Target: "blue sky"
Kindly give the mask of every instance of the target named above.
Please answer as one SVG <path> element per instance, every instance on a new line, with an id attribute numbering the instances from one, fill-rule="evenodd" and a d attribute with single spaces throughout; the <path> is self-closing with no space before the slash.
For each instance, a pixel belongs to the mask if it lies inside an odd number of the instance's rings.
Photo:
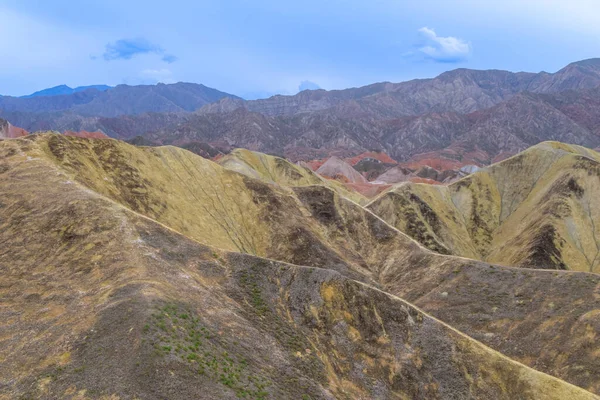
<path id="1" fill-rule="evenodd" d="M 240 0 L 171 0 L 167 1 L 109 0 L 0 0 L 0 94 L 21 95 L 60 84 L 75 86 L 95 84 L 135 84 L 184 81 L 199 83 L 248 98 L 280 93 L 295 94 L 299 87 L 334 89 L 358 86 L 381 81 L 397 81 L 430 77 L 454 68 L 498 69 L 554 72 L 570 62 L 600 56 L 600 0 L 465 0 L 461 1 L 439 0 L 302 1 Z"/>

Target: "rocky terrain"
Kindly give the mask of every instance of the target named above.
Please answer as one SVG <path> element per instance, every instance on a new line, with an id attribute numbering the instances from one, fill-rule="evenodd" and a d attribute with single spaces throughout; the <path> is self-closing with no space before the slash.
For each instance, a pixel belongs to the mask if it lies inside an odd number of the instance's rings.
<path id="1" fill-rule="evenodd" d="M 544 142 L 500 163 L 482 169 L 465 178 L 446 186 L 436 186 L 408 183 L 397 186 L 371 202 L 367 207 L 385 220 L 432 250 L 500 264 L 531 268 L 549 268 L 598 272 L 600 261 L 600 234 L 595 223 L 600 219 L 600 210 L 595 200 L 599 195 L 600 154 L 579 146 L 570 146 L 555 142 Z"/>
<path id="2" fill-rule="evenodd" d="M 61 96 L 39 96 L 28 98 L 0 97 L 0 116 L 29 131 L 100 131 L 112 137 L 128 140 L 141 136 L 153 143 L 162 144 L 243 148 L 283 156 L 295 162 L 317 160 L 330 157 L 349 158 L 371 151 L 386 152 L 394 161 L 429 166 L 441 171 L 469 165 L 483 166 L 502 160 L 540 142 L 553 140 L 595 148 L 600 145 L 600 59 L 590 59 L 573 63 L 554 73 L 513 73 L 508 71 L 459 69 L 446 72 L 435 78 L 396 83 L 383 82 L 363 87 L 341 90 L 305 90 L 293 96 L 276 96 L 266 99 L 247 101 L 203 86 L 183 83 L 151 86 L 118 86 L 101 92 L 93 88 Z"/>
<path id="3" fill-rule="evenodd" d="M 0 398 L 133 399 L 191 398 L 306 399 L 490 399 L 595 399 L 600 390 L 599 344 L 595 337 L 600 327 L 600 276 L 581 266 L 576 247 L 592 255 L 596 216 L 592 201 L 598 182 L 593 166 L 600 156 L 591 150 L 549 142 L 446 186 L 402 184 L 387 191 L 369 204 L 335 180 L 328 180 L 283 158 L 236 149 L 216 163 L 177 147 L 137 147 L 120 141 L 44 134 L 0 141 L 0 318 Z M 504 238 L 515 265 L 490 264 L 482 249 L 496 249 L 487 243 L 486 227 L 512 218 L 524 219 L 525 233 L 491 235 L 493 240 Z M 531 249 L 531 239 L 548 234 L 537 218 L 539 212 L 565 243 L 558 253 L 539 251 L 540 257 L 518 258 Z M 418 236 L 400 221 L 406 219 L 423 232 L 433 231 L 436 217 L 441 227 L 451 226 L 465 242 L 455 243 L 440 233 Z M 468 220 L 481 216 L 481 232 L 474 232 Z M 421 188 L 431 196 L 418 201 L 410 194 Z M 458 202 L 453 215 L 444 201 L 448 197 Z M 383 205 L 404 197 L 388 214 Z M 416 214 L 394 215 L 412 206 Z M 525 206 L 537 211 L 525 219 Z M 471 259 L 463 257 L 466 250 L 477 251 Z"/>
<path id="4" fill-rule="evenodd" d="M 490 107 L 507 100 L 519 92 L 550 93 L 593 88 L 600 86 L 600 59 L 590 59 L 570 64 L 556 73 L 515 73 L 498 70 L 481 70 L 458 69 L 444 73 L 433 79 L 421 79 L 398 83 L 379 83 L 359 88 L 333 91 L 316 90 L 312 91 L 304 91 L 294 96 L 274 96 L 270 98 L 243 102 L 238 100 L 224 99 L 217 103 L 206 106 L 200 111 L 208 113 L 226 113 L 242 107 L 250 111 L 272 116 L 297 114 L 334 108 L 340 111 L 346 111 L 351 108 L 363 113 L 392 118 L 402 115 L 416 115 L 434 112 L 455 112 L 464 114 Z"/>

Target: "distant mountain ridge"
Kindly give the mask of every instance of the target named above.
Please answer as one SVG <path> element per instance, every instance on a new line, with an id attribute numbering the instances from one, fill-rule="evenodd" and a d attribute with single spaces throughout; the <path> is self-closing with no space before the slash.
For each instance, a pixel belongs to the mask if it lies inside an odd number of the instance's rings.
<path id="1" fill-rule="evenodd" d="M 65 95 L 79 92 L 91 89 L 94 89 L 100 91 L 104 91 L 112 88 L 111 86 L 105 85 L 97 85 L 81 86 L 74 88 L 68 86 L 63 84 L 58 86 L 37 91 L 29 95 L 19 97 L 24 98 L 39 97 L 48 96 Z"/>
<path id="2" fill-rule="evenodd" d="M 445 72 L 432 79 L 417 79 L 399 83 L 381 82 L 362 87 L 342 90 L 307 90 L 292 96 L 277 95 L 267 99 L 244 101 L 232 101 L 228 99 L 203 107 L 201 113 L 228 112 L 240 107 L 266 115 L 290 115 L 341 107 L 338 111 L 345 112 L 350 110 L 390 118 L 406 115 L 418 115 L 430 112 L 452 112 L 467 113 L 492 106 L 508 99 L 519 92 L 528 91 L 536 93 L 553 93 L 562 91 L 594 88 L 600 85 L 600 58 L 573 62 L 555 73 L 542 72 L 538 73 L 519 72 L 515 73 L 501 70 L 473 70 L 463 68 Z"/>
<path id="3" fill-rule="evenodd" d="M 596 148 L 600 145 L 600 60 L 596 58 L 572 63 L 554 73 L 539 73 L 460 69 L 445 72 L 435 78 L 396 83 L 383 82 L 344 90 L 306 90 L 292 96 L 275 96 L 265 99 L 246 101 L 238 97 L 199 85 L 184 83 L 170 85 L 132 86 L 121 85 L 102 92 L 91 90 L 65 95 L 19 99 L 0 96 L 0 116 L 29 131 L 46 130 L 102 131 L 110 136 L 125 139 L 143 136 L 156 143 L 184 146 L 194 142 L 211 143 L 230 148 L 237 147 L 283 155 L 294 161 L 321 159 L 331 156 L 346 158 L 372 150 L 384 151 L 397 161 L 408 161 L 415 156 L 425 159 L 445 158 L 456 164 L 486 165 L 514 154 L 542 141 L 554 140 Z"/>
<path id="4" fill-rule="evenodd" d="M 398 161 L 405 161 L 419 154 L 442 151 L 459 161 L 465 157 L 467 164 L 488 164 L 542 141 L 557 140 L 594 148 L 600 145 L 600 88 L 587 90 L 542 95 L 524 92 L 490 108 L 466 114 L 455 113 L 433 113 L 389 119 L 381 119 L 349 115 L 345 116 L 327 111 L 274 117 L 252 112 L 242 108 L 229 113 L 151 114 L 113 118 L 79 119 L 74 129 L 101 130 L 110 135 L 127 139 L 139 135 L 160 143 L 180 145 L 196 141 L 216 142 L 224 141 L 235 147 L 244 147 L 252 150 L 282 154 L 295 161 L 317 159 L 329 156 L 348 157 L 370 150 L 382 150 Z M 23 126 L 15 114 L 15 125 Z"/>
<path id="5" fill-rule="evenodd" d="M 204 105 L 228 97 L 238 99 L 238 97 L 200 84 L 178 82 L 174 84 L 140 85 L 136 86 L 122 85 L 99 91 L 97 87 L 85 87 L 73 89 L 66 86 L 61 86 L 26 97 L 0 96 L 0 108 L 4 113 L 11 112 L 26 113 L 67 112 L 87 117 L 94 116 L 111 117 L 128 114 L 132 115 L 149 112 L 189 112 L 194 111 Z"/>
<path id="6" fill-rule="evenodd" d="M 555 140 L 596 148 L 600 145 L 600 88 L 587 90 L 571 91 L 543 95 L 524 92 L 490 108 L 466 114 L 453 112 L 401 117 L 393 119 L 382 119 L 360 115 L 346 115 L 325 111 L 285 116 L 267 116 L 241 108 L 229 113 L 149 113 L 111 117 L 85 117 L 72 113 L 9 113 L 2 116 L 17 126 L 25 127 L 28 131 L 49 130 L 102 131 L 110 136 L 127 139 L 142 135 L 155 143 L 182 145 L 193 142 L 226 143 L 230 146 L 247 148 L 251 150 L 281 154 L 294 161 L 319 159 L 334 155 L 345 158 L 372 150 L 382 150 L 398 161 L 408 161 L 411 157 L 426 153 L 428 159 L 447 158 L 469 164 L 487 165 L 542 141 Z"/>

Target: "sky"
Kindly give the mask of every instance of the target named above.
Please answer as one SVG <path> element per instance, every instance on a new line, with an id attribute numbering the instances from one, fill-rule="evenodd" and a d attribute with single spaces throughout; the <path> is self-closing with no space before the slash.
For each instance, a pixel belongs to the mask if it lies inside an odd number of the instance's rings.
<path id="1" fill-rule="evenodd" d="M 69 86 L 172 83 L 180 81 L 199 83 L 250 99 L 279 94 L 294 94 L 303 89 L 340 89 L 384 81 L 398 82 L 418 78 L 429 78 L 454 68 L 495 69 L 536 72 L 543 71 L 554 72 L 571 62 L 600 56 L 600 0 L 418 0 L 313 0 L 293 1 L 271 0 L 171 0 L 167 1 L 137 0 L 0 0 L 0 94 L 18 96 L 62 84 Z"/>

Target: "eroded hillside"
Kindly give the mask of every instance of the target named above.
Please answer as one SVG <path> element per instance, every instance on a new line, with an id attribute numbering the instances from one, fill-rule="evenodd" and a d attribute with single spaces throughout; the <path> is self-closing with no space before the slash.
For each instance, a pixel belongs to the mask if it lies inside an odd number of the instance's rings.
<path id="1" fill-rule="evenodd" d="M 139 148 L 114 140 L 94 140 L 56 135 L 38 135 L 0 142 L 0 264 L 3 273 L 0 289 L 0 315 L 7 323 L 0 325 L 0 396 L 7 398 L 203 398 L 310 399 L 326 398 L 538 398 L 542 399 L 597 398 L 567 381 L 592 392 L 600 392 L 600 364 L 595 356 L 600 350 L 594 334 L 600 329 L 599 279 L 596 274 L 503 267 L 432 252 L 325 183 L 282 179 L 293 165 L 268 165 L 268 180 L 255 162 L 244 164 L 255 171 L 241 174 L 177 148 Z"/>
<path id="2" fill-rule="evenodd" d="M 324 185 L 339 193 L 345 197 L 362 204 L 366 204 L 368 200 L 358 192 L 348 189 L 335 180 L 325 179 L 308 168 L 293 164 L 282 158 L 244 149 L 236 149 L 219 160 L 218 163 L 225 168 L 262 181 L 288 187 L 299 186 Z"/>
<path id="3" fill-rule="evenodd" d="M 433 250 L 441 253 L 458 255 L 504 265 L 524 267 L 598 272 L 600 263 L 600 227 L 596 222 L 600 217 L 600 210 L 596 200 L 600 195 L 600 154 L 582 147 L 565 145 L 555 142 L 545 142 L 502 162 L 495 164 L 447 186 L 433 186 L 408 183 L 400 185 L 371 202 L 367 207 L 388 222 Z"/>

